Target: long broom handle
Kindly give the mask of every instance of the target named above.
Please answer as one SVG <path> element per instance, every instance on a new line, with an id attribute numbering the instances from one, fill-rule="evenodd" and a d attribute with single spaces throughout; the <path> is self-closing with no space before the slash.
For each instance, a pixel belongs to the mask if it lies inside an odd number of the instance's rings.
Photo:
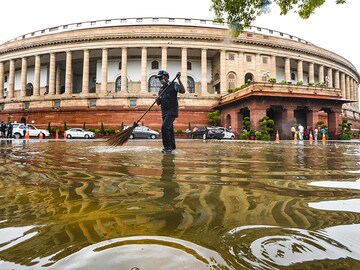
<path id="1" fill-rule="evenodd" d="M 157 97 L 150 107 L 146 110 L 136 122 L 136 124 L 138 124 L 144 116 L 148 113 L 158 100 L 158 99 L 162 97 L 164 93 L 165 93 L 178 77 L 180 77 L 181 74 L 182 73 L 178 72 L 175 77 L 165 89 L 161 92 L 159 96 L 157 96 Z"/>

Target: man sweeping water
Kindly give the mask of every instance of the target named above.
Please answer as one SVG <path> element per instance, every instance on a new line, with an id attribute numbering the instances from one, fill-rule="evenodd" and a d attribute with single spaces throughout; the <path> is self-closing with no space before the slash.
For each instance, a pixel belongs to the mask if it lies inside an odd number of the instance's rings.
<path id="1" fill-rule="evenodd" d="M 178 82 L 170 83 L 169 78 L 169 73 L 164 70 L 160 70 L 156 76 L 160 81 L 162 85 L 159 90 L 158 94 L 159 98 L 155 101 L 161 107 L 162 117 L 162 126 L 161 128 L 163 148 L 162 153 L 170 153 L 176 149 L 174 129 L 173 123 L 178 116 L 178 100 L 177 93 L 185 93 L 185 89 L 180 79 L 181 74 L 177 72 L 177 78 Z M 164 89 L 167 89 L 165 93 L 163 93 Z"/>

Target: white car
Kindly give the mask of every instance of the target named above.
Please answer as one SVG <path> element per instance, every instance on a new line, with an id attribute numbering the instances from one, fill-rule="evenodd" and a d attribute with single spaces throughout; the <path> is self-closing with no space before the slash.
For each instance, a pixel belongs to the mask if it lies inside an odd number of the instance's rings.
<path id="1" fill-rule="evenodd" d="M 48 130 L 42 129 L 38 129 L 34 126 L 31 124 L 27 124 L 26 127 L 26 131 L 29 131 L 29 136 L 32 137 L 39 137 L 40 133 L 44 134 L 43 135 L 43 139 L 50 136 L 50 134 Z M 23 123 L 14 123 L 13 126 L 13 137 L 17 139 L 24 137 L 24 133 L 23 132 L 25 124 Z"/>
<path id="2" fill-rule="evenodd" d="M 91 132 L 92 131 L 87 131 L 81 128 L 72 128 L 65 131 L 66 137 L 67 139 L 76 138 L 82 138 L 86 139 L 95 138 L 95 133 Z"/>
<path id="3" fill-rule="evenodd" d="M 224 136 L 223 139 L 227 139 L 234 140 L 235 138 L 235 134 L 231 131 L 230 130 L 223 127 L 218 127 L 218 129 L 222 130 L 224 132 Z"/>

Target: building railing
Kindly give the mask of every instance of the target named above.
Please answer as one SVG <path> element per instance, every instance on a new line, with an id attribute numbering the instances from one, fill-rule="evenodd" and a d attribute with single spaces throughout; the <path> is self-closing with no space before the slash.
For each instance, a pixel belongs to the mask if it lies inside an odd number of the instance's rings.
<path id="1" fill-rule="evenodd" d="M 19 36 L 6 42 L 6 43 L 49 34 L 58 33 L 75 30 L 108 27 L 119 26 L 142 25 L 165 25 L 188 26 L 205 27 L 223 29 L 228 29 L 227 23 L 223 23 L 211 20 L 200 19 L 180 18 L 151 17 L 150 17 L 140 17 L 136 18 L 111 19 L 88 21 L 61 25 L 35 31 Z M 266 35 L 292 40 L 311 45 L 311 43 L 298 37 L 281 32 L 262 27 L 252 26 L 246 29 L 246 32 L 249 32 Z"/>
<path id="2" fill-rule="evenodd" d="M 266 93 L 271 94 L 276 94 L 280 93 L 282 94 L 287 93 L 295 95 L 313 95 L 317 97 L 321 96 L 323 97 L 336 98 L 341 99 L 341 90 L 336 88 L 323 87 L 302 85 L 286 84 L 275 84 L 263 82 L 259 82 L 257 83 L 253 83 L 246 87 L 235 92 L 227 94 L 221 97 L 220 104 L 229 102 L 248 96 L 257 92 L 262 92 L 262 95 L 266 95 Z"/>

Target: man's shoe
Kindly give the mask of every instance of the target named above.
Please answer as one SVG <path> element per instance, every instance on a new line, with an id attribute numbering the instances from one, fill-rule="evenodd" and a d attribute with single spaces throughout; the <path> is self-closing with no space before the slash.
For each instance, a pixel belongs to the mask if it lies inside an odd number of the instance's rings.
<path id="1" fill-rule="evenodd" d="M 170 149 L 164 148 L 163 150 L 162 148 L 162 153 L 170 153 L 173 151 Z"/>

